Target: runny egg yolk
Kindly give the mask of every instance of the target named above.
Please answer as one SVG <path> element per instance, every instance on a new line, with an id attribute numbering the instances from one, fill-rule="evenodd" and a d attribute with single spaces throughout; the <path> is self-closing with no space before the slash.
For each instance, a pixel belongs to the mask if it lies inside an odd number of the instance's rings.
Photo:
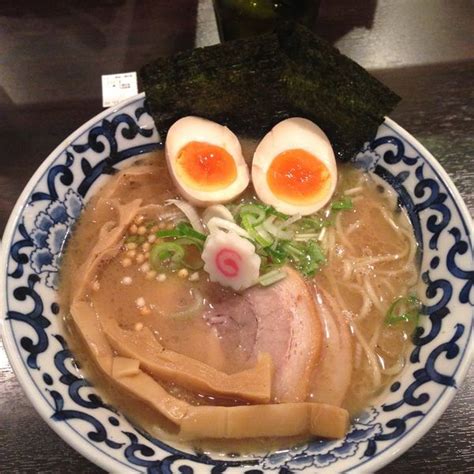
<path id="1" fill-rule="evenodd" d="M 314 201 L 318 196 L 326 191 L 330 183 L 330 174 L 328 169 L 325 164 L 312 154 L 302 149 L 290 149 L 281 153 L 274 158 L 267 171 L 267 182 L 272 192 L 279 198 L 287 202 L 295 204 L 303 204 Z"/>
<path id="2" fill-rule="evenodd" d="M 180 177 L 191 187 L 201 190 L 212 191 L 222 189 L 231 184 L 237 178 L 237 169 L 233 156 L 223 148 L 209 143 L 196 141 L 191 141 L 182 148 L 177 158 L 178 172 Z"/>

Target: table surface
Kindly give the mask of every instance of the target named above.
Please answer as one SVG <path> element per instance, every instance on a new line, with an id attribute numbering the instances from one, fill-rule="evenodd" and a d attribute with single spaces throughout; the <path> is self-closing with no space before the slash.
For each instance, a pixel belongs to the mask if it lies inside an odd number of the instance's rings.
<path id="1" fill-rule="evenodd" d="M 84 122 L 101 111 L 101 75 L 138 70 L 141 65 L 158 56 L 218 41 L 210 0 L 199 1 L 71 0 L 40 2 L 33 0 L 0 1 L 0 235 L 22 189 L 41 162 L 60 142 Z M 366 0 L 360 3 L 349 0 L 322 0 L 316 30 L 397 92 L 404 99 L 391 116 L 425 145 L 438 159 L 453 179 L 473 215 L 474 208 L 473 124 L 474 46 L 474 3 L 470 0 Z M 23 393 L 0 345 L 0 471 L 33 472 L 102 472 L 63 442 L 39 417 Z M 385 473 L 416 472 L 474 472 L 474 396 L 472 388 L 474 372 L 473 367 L 446 412 L 425 437 L 394 462 L 380 471 Z"/>

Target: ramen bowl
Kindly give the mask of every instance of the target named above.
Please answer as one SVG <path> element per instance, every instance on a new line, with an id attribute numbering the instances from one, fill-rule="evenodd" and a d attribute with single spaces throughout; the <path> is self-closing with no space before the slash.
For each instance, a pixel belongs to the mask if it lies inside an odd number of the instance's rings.
<path id="1" fill-rule="evenodd" d="M 99 114 L 66 139 L 46 159 L 31 179 L 16 204 L 5 231 L 0 270 L 0 298 L 4 343 L 12 366 L 29 399 L 42 417 L 65 441 L 90 460 L 108 471 L 193 472 L 245 472 L 254 474 L 266 472 L 312 472 L 326 469 L 332 472 L 359 469 L 372 472 L 393 460 L 416 442 L 437 420 L 453 398 L 467 371 L 473 354 L 472 327 L 474 294 L 472 275 L 473 262 L 472 223 L 469 213 L 454 185 L 433 156 L 409 134 L 388 118 L 379 128 L 376 138 L 362 148 L 355 159 L 355 164 L 382 179 L 395 191 L 413 226 L 421 257 L 422 295 L 425 303 L 407 365 L 380 397 L 353 422 L 346 436 L 338 440 L 318 440 L 286 450 L 242 456 L 210 455 L 154 438 L 130 422 L 122 413 L 106 403 L 83 375 L 66 343 L 57 290 L 59 269 L 65 242 L 86 203 L 114 172 L 136 156 L 160 148 L 160 140 L 143 93 Z"/>

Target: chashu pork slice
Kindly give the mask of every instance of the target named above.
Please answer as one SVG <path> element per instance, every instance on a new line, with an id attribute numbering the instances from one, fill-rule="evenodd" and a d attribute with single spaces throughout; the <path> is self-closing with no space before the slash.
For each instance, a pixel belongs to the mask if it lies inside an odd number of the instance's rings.
<path id="1" fill-rule="evenodd" d="M 322 340 L 321 323 L 316 311 L 314 300 L 305 282 L 298 272 L 290 268 L 285 268 L 288 277 L 269 287 L 253 287 L 240 294 L 229 295 L 213 304 L 213 308 L 206 315 L 209 322 L 215 326 L 223 343 L 231 355 L 236 351 L 244 355 L 248 364 L 254 364 L 259 353 L 270 353 L 273 362 L 274 372 L 272 387 L 272 400 L 277 403 L 306 401 L 312 371 L 319 356 Z"/>
<path id="2" fill-rule="evenodd" d="M 117 385 L 120 390 L 137 399 L 163 415 L 178 426 L 180 435 L 185 439 L 220 438 L 243 438 L 303 435 L 309 434 L 331 438 L 344 436 L 348 428 L 349 416 L 346 410 L 329 405 L 313 403 L 292 403 L 236 406 L 231 407 L 219 406 L 194 406 L 171 395 L 154 379 L 140 369 L 140 362 L 134 359 L 115 356 L 100 328 L 100 324 L 95 312 L 89 303 L 75 300 L 71 307 L 71 314 L 79 332 L 104 377 Z"/>
<path id="3" fill-rule="evenodd" d="M 324 333 L 321 355 L 314 369 L 310 388 L 311 394 L 311 401 L 338 406 L 342 406 L 351 382 L 353 366 L 353 344 L 349 325 L 345 319 L 342 310 L 334 299 L 325 291 L 314 286 L 314 297 L 317 303 L 318 311 Z"/>

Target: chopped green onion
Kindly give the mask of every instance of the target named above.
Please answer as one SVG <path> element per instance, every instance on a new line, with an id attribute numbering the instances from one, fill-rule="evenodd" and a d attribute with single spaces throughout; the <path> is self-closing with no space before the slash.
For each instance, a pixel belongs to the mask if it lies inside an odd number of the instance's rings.
<path id="1" fill-rule="evenodd" d="M 263 286 L 268 286 L 279 281 L 283 279 L 288 275 L 285 271 L 278 269 L 273 269 L 275 270 L 271 270 L 259 277 L 258 283 Z"/>
<path id="2" fill-rule="evenodd" d="M 169 261 L 173 267 L 177 267 L 182 261 L 184 257 L 185 253 L 184 248 L 180 245 L 173 242 L 161 242 L 153 245 L 150 252 L 150 262 L 153 268 L 158 271 L 162 268 L 162 262 Z"/>
<path id="3" fill-rule="evenodd" d="M 247 231 L 251 238 L 253 240 L 263 247 L 269 247 L 273 242 L 273 240 L 269 234 L 264 229 L 259 226 L 256 228 L 253 222 L 253 215 L 246 214 L 242 217 L 242 221 L 241 223 L 243 228 Z"/>
<path id="4" fill-rule="evenodd" d="M 206 240 L 206 235 L 203 234 L 195 230 L 187 223 L 181 222 L 174 229 L 157 231 L 155 234 L 158 237 L 164 238 L 171 237 L 175 238 L 182 237 L 188 237 L 192 238 L 197 239 L 203 242 Z"/>
<path id="5" fill-rule="evenodd" d="M 298 233 L 294 238 L 295 241 L 307 241 L 313 239 L 317 239 L 319 235 L 320 234 L 314 233 Z"/>
<path id="6" fill-rule="evenodd" d="M 396 324 L 403 322 L 414 322 L 417 326 L 421 309 L 421 301 L 414 295 L 409 295 L 406 297 L 399 297 L 394 300 L 388 310 L 385 319 L 385 324 L 390 325 L 390 326 Z"/>
<path id="7" fill-rule="evenodd" d="M 177 238 L 173 243 L 177 244 L 182 246 L 191 245 L 195 246 L 200 254 L 203 249 L 203 245 L 202 241 L 189 237 Z M 204 265 L 204 263 L 201 258 L 200 258 L 194 262 L 190 261 L 186 258 L 187 254 L 182 260 L 183 265 L 189 269 L 194 271 L 201 269 Z"/>
<path id="8" fill-rule="evenodd" d="M 191 237 L 181 237 L 177 239 L 173 242 L 179 245 L 192 245 L 196 247 L 199 251 L 203 251 L 203 243 L 201 240 Z"/>
<path id="9" fill-rule="evenodd" d="M 297 268 L 306 276 L 314 276 L 316 272 L 319 268 L 321 264 L 325 262 L 325 257 L 320 248 L 319 245 L 314 242 L 310 241 L 305 249 L 305 257 L 296 263 Z"/>
<path id="10" fill-rule="evenodd" d="M 297 223 L 299 228 L 299 231 L 307 231 L 311 230 L 314 231 L 318 231 L 322 229 L 325 225 L 325 222 L 321 217 L 318 216 L 314 217 L 304 217 L 300 219 Z"/>
<path id="11" fill-rule="evenodd" d="M 313 241 L 306 241 L 304 242 L 293 242 L 284 244 L 284 248 L 288 253 L 292 262 L 298 270 L 306 276 L 313 276 L 319 268 L 325 261 L 325 256 L 320 247 L 319 244 Z"/>
<path id="12" fill-rule="evenodd" d="M 265 250 L 270 257 L 273 263 L 280 265 L 284 264 L 287 261 L 288 257 L 288 253 L 285 249 L 281 244 L 277 244 L 279 245 L 269 247 L 265 249 Z"/>
<path id="13" fill-rule="evenodd" d="M 203 261 L 200 259 L 191 260 L 187 258 L 188 254 L 185 250 L 186 246 L 192 245 L 201 253 L 203 249 L 206 236 L 196 231 L 188 223 L 180 223 L 174 229 L 158 231 L 154 234 L 162 238 L 172 238 L 175 240 L 171 242 L 158 243 L 153 246 L 150 252 L 150 263 L 155 270 L 161 269 L 162 265 L 165 261 L 169 261 L 172 268 L 177 268 L 180 264 L 192 270 L 200 270 L 203 266 Z"/>
<path id="14" fill-rule="evenodd" d="M 289 216 L 276 210 L 276 209 L 271 206 L 268 206 L 267 209 L 267 214 L 269 215 L 273 215 L 280 219 L 285 220 L 285 221 L 289 219 Z"/>
<path id="15" fill-rule="evenodd" d="M 286 273 L 280 268 L 285 264 L 290 263 L 305 276 L 312 277 L 326 260 L 325 255 L 317 241 L 323 228 L 333 225 L 334 217 L 331 211 L 347 210 L 353 207 L 351 198 L 343 195 L 340 199 L 334 200 L 324 216 L 316 214 L 309 216 L 302 217 L 298 215 L 289 216 L 278 211 L 273 207 L 254 200 L 227 205 L 227 209 L 231 211 L 235 219 L 236 230 L 241 230 L 245 235 L 255 246 L 257 252 L 261 259 L 259 283 L 264 286 L 269 285 L 285 277 Z M 186 252 L 186 246 L 194 246 L 201 254 L 207 236 L 196 230 L 187 222 L 181 222 L 174 228 L 170 230 L 161 230 L 155 233 L 157 237 L 172 240 L 153 246 L 150 256 L 150 262 L 154 268 L 160 267 L 165 261 L 173 268 L 177 268 L 178 264 L 194 270 L 203 267 L 202 259 L 193 259 L 195 254 Z M 133 242 L 138 237 L 133 235 Z M 173 244 L 177 247 L 168 247 Z"/>
<path id="16" fill-rule="evenodd" d="M 246 204 L 244 203 L 240 203 L 238 204 L 227 204 L 225 207 L 230 211 L 234 218 L 235 219 L 237 219 L 239 217 L 240 209 Z"/>
<path id="17" fill-rule="evenodd" d="M 254 226 L 261 224 L 265 220 L 266 214 L 266 206 L 255 204 L 247 204 L 240 207 L 239 214 L 242 220 L 246 217 L 246 221 L 250 223 Z"/>
<path id="18" fill-rule="evenodd" d="M 258 225 L 260 226 L 255 227 L 255 231 L 257 234 L 257 240 L 261 245 L 265 246 L 265 247 L 273 244 L 274 242 L 273 236 L 265 229 L 264 229 L 262 225 Z"/>
<path id="19" fill-rule="evenodd" d="M 297 259 L 304 256 L 304 252 L 301 250 L 300 245 L 299 245 L 295 243 L 286 243 L 285 245 L 284 243 L 284 248 L 288 253 L 290 256 Z"/>
<path id="20" fill-rule="evenodd" d="M 206 240 L 206 235 L 202 233 L 195 230 L 190 224 L 184 222 L 180 222 L 176 227 L 176 229 L 183 233 L 181 235 L 191 237 L 204 241 Z"/>
<path id="21" fill-rule="evenodd" d="M 283 228 L 287 222 L 289 227 L 292 223 L 292 219 L 294 219 L 294 216 L 286 222 L 281 223 L 276 221 L 276 217 L 273 215 L 271 215 L 261 224 L 264 229 L 272 236 L 272 238 L 278 239 L 291 240 L 294 236 L 294 231 L 287 228 Z"/>
<path id="22" fill-rule="evenodd" d="M 173 237 L 172 238 L 182 237 L 183 236 L 182 233 L 174 228 L 175 229 L 163 230 L 158 231 L 154 234 L 158 237 L 163 238 Z"/>
<path id="23" fill-rule="evenodd" d="M 348 196 L 344 196 L 338 200 L 334 201 L 331 205 L 331 210 L 335 211 L 342 210 L 349 210 L 353 208 L 353 204 L 352 199 Z"/>

